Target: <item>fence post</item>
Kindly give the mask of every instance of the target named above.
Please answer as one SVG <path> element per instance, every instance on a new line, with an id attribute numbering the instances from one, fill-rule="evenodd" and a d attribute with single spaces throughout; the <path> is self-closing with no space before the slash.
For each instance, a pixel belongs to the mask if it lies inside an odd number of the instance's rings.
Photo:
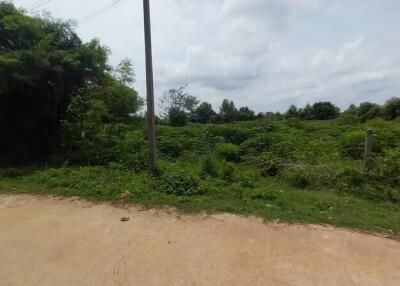
<path id="1" fill-rule="evenodd" d="M 367 132 L 365 142 L 364 161 L 364 172 L 368 172 L 370 170 L 371 166 L 371 157 L 372 149 L 373 133 L 373 129 L 371 128 L 369 128 Z"/>

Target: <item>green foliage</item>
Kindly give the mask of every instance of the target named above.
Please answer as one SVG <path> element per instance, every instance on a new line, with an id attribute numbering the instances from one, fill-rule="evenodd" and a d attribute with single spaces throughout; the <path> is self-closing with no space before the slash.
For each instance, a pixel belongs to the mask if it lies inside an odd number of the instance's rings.
<path id="1" fill-rule="evenodd" d="M 104 102 L 107 112 L 104 118 L 106 122 L 117 123 L 130 123 L 131 116 L 137 113 L 142 107 L 144 103 L 142 99 L 138 95 L 136 91 L 132 88 L 128 86 L 122 81 L 116 80 L 110 76 L 105 76 L 102 81 L 101 84 L 96 87 L 92 96 L 92 97 L 100 100 Z"/>
<path id="2" fill-rule="evenodd" d="M 261 134 L 257 135 L 250 139 L 244 142 L 240 145 L 240 154 L 245 155 L 254 155 L 262 153 L 269 150 L 273 143 L 273 139 L 269 133 L 263 133 L 265 134 Z"/>
<path id="3" fill-rule="evenodd" d="M 297 188 L 303 189 L 307 187 L 310 183 L 305 174 L 299 170 L 294 170 L 296 171 L 292 171 L 285 174 L 285 179 L 288 183 L 291 186 Z"/>
<path id="4" fill-rule="evenodd" d="M 238 177 L 237 170 L 234 164 L 227 162 L 229 163 L 225 163 L 222 170 L 222 178 L 226 183 L 230 184 L 234 183 L 238 181 Z"/>
<path id="5" fill-rule="evenodd" d="M 363 155 L 364 149 L 364 145 L 366 133 L 364 131 L 356 130 L 355 131 L 351 131 L 344 134 L 341 140 L 339 147 L 342 154 L 353 159 L 361 159 Z"/>
<path id="6" fill-rule="evenodd" d="M 237 120 L 238 110 L 237 110 L 233 101 L 230 101 L 226 99 L 224 99 L 221 105 L 220 110 L 220 114 L 222 115 L 224 122 L 228 123 Z"/>
<path id="7" fill-rule="evenodd" d="M 382 114 L 382 108 L 377 104 L 372 103 L 368 102 L 364 102 L 363 104 L 362 102 L 357 110 L 357 114 L 359 118 L 360 118 L 362 122 L 367 122 L 365 121 L 370 120 L 381 116 Z"/>
<path id="8" fill-rule="evenodd" d="M 391 149 L 386 152 L 381 156 L 377 158 L 377 159 L 374 163 L 375 169 L 375 173 L 379 176 L 384 180 L 390 182 L 392 185 L 400 187 L 400 148 L 394 148 L 396 149 Z"/>
<path id="9" fill-rule="evenodd" d="M 186 86 L 170 89 L 166 92 L 164 94 L 160 101 L 167 116 L 171 125 L 171 126 L 180 127 L 186 125 L 189 117 L 189 113 L 193 113 L 200 101 L 195 97 L 189 94 L 186 90 Z"/>
<path id="10" fill-rule="evenodd" d="M 384 106 L 384 113 L 386 118 L 390 120 L 393 120 L 400 116 L 400 98 L 396 97 L 393 97 L 386 102 Z"/>
<path id="11" fill-rule="evenodd" d="M 168 111 L 168 115 L 169 121 L 171 126 L 177 127 L 181 127 L 186 125 L 188 121 L 188 116 L 186 112 L 177 107 L 171 107 Z"/>
<path id="12" fill-rule="evenodd" d="M 219 174 L 216 159 L 211 156 L 207 156 L 202 160 L 201 165 L 201 170 L 200 175 L 202 178 L 211 177 L 218 177 Z"/>
<path id="13" fill-rule="evenodd" d="M 183 154 L 184 150 L 185 150 L 184 145 L 185 142 L 181 142 L 183 141 L 179 139 L 175 139 L 168 137 L 159 137 L 158 148 L 161 153 L 165 159 L 172 160 L 176 159 L 177 158 Z"/>
<path id="14" fill-rule="evenodd" d="M 158 180 L 158 187 L 164 192 L 170 195 L 181 196 L 192 196 L 201 195 L 202 192 L 199 186 L 198 178 L 182 173 L 172 173 L 165 175 L 161 176 Z"/>
<path id="15" fill-rule="evenodd" d="M 283 171 L 284 167 L 284 165 L 281 159 L 272 153 L 268 152 L 266 153 L 265 153 L 260 156 L 256 156 L 254 159 L 255 163 L 257 167 L 260 171 L 261 176 L 266 177 L 274 177 L 278 175 Z"/>
<path id="16" fill-rule="evenodd" d="M 216 115 L 215 111 L 213 109 L 211 104 L 206 102 L 202 102 L 191 115 L 191 121 L 195 123 L 204 123 L 202 124 L 210 123 L 212 118 L 212 117 Z"/>
<path id="17" fill-rule="evenodd" d="M 298 109 L 293 103 L 286 112 L 285 115 L 286 118 L 299 118 L 300 116 L 300 114 Z"/>
<path id="18" fill-rule="evenodd" d="M 291 105 L 287 111 L 286 110 L 285 116 L 287 119 L 294 118 L 301 118 L 305 120 L 329 120 L 336 119 L 340 114 L 340 109 L 330 102 L 317 102 L 312 105 L 308 104 L 303 108 L 298 109 L 295 105 Z"/>
<path id="19" fill-rule="evenodd" d="M 97 132 L 103 127 L 97 126 L 105 122 L 126 122 L 132 114 L 138 111 L 142 103 L 135 90 L 127 86 L 130 70 L 121 71 L 121 80 L 114 79 L 111 75 L 111 69 L 107 64 L 109 51 L 96 40 L 83 44 L 73 29 L 71 23 L 49 18 L 29 17 L 8 2 L 0 2 L 0 9 L 0 112 L 0 132 L 5 139 L 0 141 L 0 161 L 12 163 L 27 163 L 43 159 L 62 148 L 72 139 L 66 137 L 71 133 L 63 134 L 63 129 L 82 129 L 80 132 Z M 82 130 L 89 125 L 90 130 Z"/>
<path id="20" fill-rule="evenodd" d="M 128 85 L 133 84 L 135 81 L 135 75 L 133 63 L 130 59 L 123 59 L 119 64 L 115 70 L 115 78 L 122 82 L 123 84 Z"/>
<path id="21" fill-rule="evenodd" d="M 227 143 L 219 143 L 218 145 L 217 143 L 215 150 L 216 150 L 216 154 L 225 160 L 231 162 L 236 162 L 240 161 L 240 150 L 238 146 L 233 144 Z"/>
<path id="22" fill-rule="evenodd" d="M 239 145 L 248 139 L 249 135 L 247 130 L 242 129 L 238 126 L 221 125 L 219 126 L 212 126 L 208 128 L 208 133 L 213 137 L 220 137 L 224 138 L 225 142 L 237 145 Z"/>
<path id="23" fill-rule="evenodd" d="M 256 118 L 255 113 L 256 112 L 252 111 L 249 107 L 241 107 L 238 112 L 237 119 L 237 121 L 251 121 L 255 119 Z"/>

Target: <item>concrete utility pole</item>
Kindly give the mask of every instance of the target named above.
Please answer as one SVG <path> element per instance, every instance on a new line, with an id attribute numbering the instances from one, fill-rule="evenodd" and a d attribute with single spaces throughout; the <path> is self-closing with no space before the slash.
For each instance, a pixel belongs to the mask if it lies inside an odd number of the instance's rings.
<path id="1" fill-rule="evenodd" d="M 155 176 L 157 173 L 157 159 L 156 144 L 155 121 L 154 94 L 153 72 L 152 55 L 151 30 L 150 11 L 150 7 L 149 0 L 143 0 L 144 22 L 145 47 L 146 65 L 146 73 L 147 95 L 147 126 L 149 150 L 149 164 L 150 170 Z"/>

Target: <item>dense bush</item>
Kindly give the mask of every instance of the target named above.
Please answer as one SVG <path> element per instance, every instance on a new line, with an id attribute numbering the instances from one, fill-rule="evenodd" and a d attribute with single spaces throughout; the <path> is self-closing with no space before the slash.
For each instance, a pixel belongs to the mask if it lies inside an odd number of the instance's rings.
<path id="1" fill-rule="evenodd" d="M 187 116 L 186 112 L 176 107 L 172 107 L 174 108 L 169 109 L 168 113 L 168 117 L 170 122 L 170 125 L 176 127 L 181 127 L 186 125 L 188 120 L 188 116 Z"/>
<path id="2" fill-rule="evenodd" d="M 391 120 L 395 119 L 400 116 L 400 98 L 396 97 L 393 98 L 387 101 L 384 107 L 384 109 L 385 117 L 390 120 Z"/>
<path id="3" fill-rule="evenodd" d="M 360 118 L 362 122 L 382 116 L 383 112 L 382 108 L 377 104 L 372 103 L 368 102 L 363 102 L 365 103 L 361 103 L 357 110 L 357 114 L 359 118 Z"/>
<path id="4" fill-rule="evenodd" d="M 211 156 L 206 156 L 202 161 L 201 163 L 201 167 L 200 176 L 204 178 L 209 176 L 212 177 L 218 177 L 219 174 L 216 159 Z"/>
<path id="5" fill-rule="evenodd" d="M 366 136 L 364 131 L 357 130 L 348 132 L 342 136 L 339 147 L 341 153 L 345 156 L 358 160 L 362 158 L 364 151 L 365 136 Z"/>
<path id="6" fill-rule="evenodd" d="M 268 152 L 254 158 L 254 160 L 258 170 L 260 171 L 261 176 L 266 177 L 273 177 L 279 175 L 282 171 L 284 167 L 282 160 L 280 157 L 278 157 L 272 153 Z"/>
<path id="7" fill-rule="evenodd" d="M 226 125 L 222 125 L 220 126 L 212 126 L 208 128 L 208 132 L 211 137 L 223 137 L 225 140 L 225 142 L 234 144 L 239 145 L 243 142 L 247 140 L 249 137 L 248 131 L 244 130 L 239 127 Z"/>
<path id="8" fill-rule="evenodd" d="M 234 183 L 238 181 L 238 178 L 237 169 L 234 164 L 230 163 L 225 163 L 222 170 L 222 178 L 226 183 L 230 184 Z"/>
<path id="9" fill-rule="evenodd" d="M 158 180 L 158 187 L 164 192 L 170 195 L 181 196 L 191 196 L 200 195 L 202 192 L 199 186 L 198 178 L 182 173 L 175 172 L 170 174 L 162 175 Z"/>
<path id="10" fill-rule="evenodd" d="M 265 134 L 266 133 L 262 134 L 259 134 L 252 138 L 244 142 L 240 145 L 240 154 L 243 155 L 254 155 L 262 153 L 269 150 L 272 145 L 274 141 L 271 135 L 267 133 Z"/>
<path id="11" fill-rule="evenodd" d="M 375 172 L 380 176 L 382 176 L 382 179 L 400 187 L 400 148 L 397 148 L 389 150 L 375 161 Z"/>
<path id="12" fill-rule="evenodd" d="M 216 150 L 216 154 L 225 160 L 231 162 L 238 162 L 240 159 L 239 151 L 240 151 L 238 146 L 233 144 L 227 143 L 219 143 L 221 144 L 217 144 L 215 150 Z"/>

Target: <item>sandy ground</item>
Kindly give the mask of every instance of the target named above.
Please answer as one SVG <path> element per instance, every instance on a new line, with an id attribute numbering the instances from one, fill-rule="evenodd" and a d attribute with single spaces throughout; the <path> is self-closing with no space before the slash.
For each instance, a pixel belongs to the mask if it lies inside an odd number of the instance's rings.
<path id="1" fill-rule="evenodd" d="M 143 210 L 139 208 L 116 208 L 106 204 L 96 205 L 77 199 L 42 198 L 25 195 L 16 196 L 0 195 L 0 282 L 1 286 L 16 285 L 96 285 L 135 285 L 139 286 L 164 285 L 243 285 L 248 286 L 265 285 L 379 285 L 400 285 L 400 243 L 389 239 L 326 227 L 276 224 L 263 224 L 260 220 L 237 217 L 232 215 L 196 216 L 180 216 L 173 211 L 163 210 Z M 129 222 L 120 222 L 121 217 L 130 217 Z"/>

